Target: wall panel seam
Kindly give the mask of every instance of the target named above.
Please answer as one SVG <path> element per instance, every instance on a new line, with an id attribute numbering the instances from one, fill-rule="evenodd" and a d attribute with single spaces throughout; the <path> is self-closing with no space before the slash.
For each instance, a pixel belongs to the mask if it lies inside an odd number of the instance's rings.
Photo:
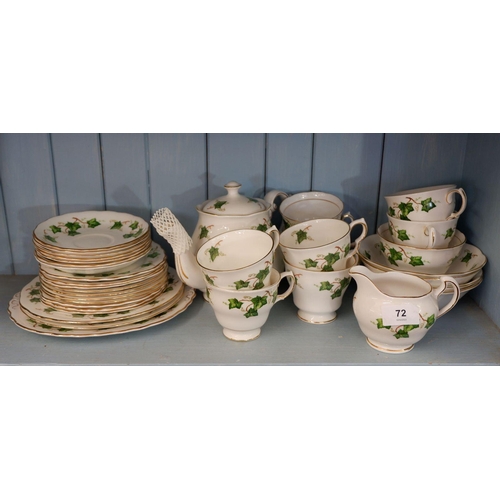
<path id="1" fill-rule="evenodd" d="M 57 183 L 57 179 L 55 165 L 55 160 L 53 146 L 52 133 L 49 133 L 48 136 L 49 154 L 52 167 L 53 179 L 56 208 L 57 215 L 60 215 L 59 197 L 58 192 Z"/>
<path id="2" fill-rule="evenodd" d="M 316 134 L 314 133 L 312 134 L 311 155 L 310 178 L 310 182 L 309 191 L 312 191 L 313 182 L 314 170 L 314 163 L 315 143 L 315 138 Z"/>
<path id="3" fill-rule="evenodd" d="M 379 171 L 379 177 L 378 184 L 376 201 L 377 201 L 376 205 L 375 220 L 375 226 L 377 227 L 378 222 L 381 193 L 382 178 L 382 174 L 384 161 L 385 143 L 386 137 L 386 133 L 382 133 L 382 144 Z"/>
<path id="4" fill-rule="evenodd" d="M 148 198 L 149 212 L 151 218 L 153 214 L 151 187 L 150 159 L 150 148 L 149 133 L 143 134 L 144 138 L 144 142 L 145 162 L 147 182 Z"/>
<path id="5" fill-rule="evenodd" d="M 10 254 L 10 264 L 11 274 L 15 274 L 15 272 L 13 260 L 13 254 L 11 237 L 9 229 L 9 225 L 8 221 L 6 208 L 5 199 L 3 192 L 3 185 L 0 177 L 0 192 L 2 200 L 6 228 L 7 232 L 8 242 L 8 246 Z"/>
<path id="6" fill-rule="evenodd" d="M 106 185 L 105 187 L 105 174 L 104 170 L 105 168 L 104 161 L 104 157 L 102 147 L 102 134 L 98 132 L 97 136 L 98 142 L 98 146 L 101 171 L 101 181 L 103 197 L 104 210 L 107 210 Z"/>

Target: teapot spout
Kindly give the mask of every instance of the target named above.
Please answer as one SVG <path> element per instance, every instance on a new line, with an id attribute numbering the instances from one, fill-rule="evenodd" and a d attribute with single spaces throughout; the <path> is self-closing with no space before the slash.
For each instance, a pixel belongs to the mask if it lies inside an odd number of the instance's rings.
<path id="1" fill-rule="evenodd" d="M 176 268 L 179 278 L 187 285 L 205 292 L 206 288 L 202 272 L 196 261 L 192 240 L 174 214 L 167 208 L 162 208 L 153 215 L 151 222 L 161 236 L 168 241 L 174 251 Z"/>

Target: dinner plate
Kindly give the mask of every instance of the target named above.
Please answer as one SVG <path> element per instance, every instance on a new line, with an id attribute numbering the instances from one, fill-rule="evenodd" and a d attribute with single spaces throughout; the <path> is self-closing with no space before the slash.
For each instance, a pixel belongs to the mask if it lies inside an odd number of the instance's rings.
<path id="1" fill-rule="evenodd" d="M 154 317 L 147 320 L 138 321 L 127 326 L 122 326 L 91 330 L 81 330 L 77 328 L 71 329 L 54 327 L 28 317 L 21 309 L 19 300 L 20 294 L 19 292 L 11 299 L 8 310 L 11 319 L 16 325 L 25 330 L 42 335 L 58 337 L 78 338 L 93 337 L 99 337 L 126 333 L 145 329 L 168 321 L 174 318 L 186 310 L 193 301 L 196 294 L 194 290 L 190 287 L 185 287 L 184 292 L 178 302 L 173 305 L 166 311 Z"/>

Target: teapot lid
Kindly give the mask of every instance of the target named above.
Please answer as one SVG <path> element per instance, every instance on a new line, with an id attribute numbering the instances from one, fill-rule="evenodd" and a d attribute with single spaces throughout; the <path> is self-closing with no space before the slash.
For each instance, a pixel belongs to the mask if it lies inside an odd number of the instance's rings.
<path id="1" fill-rule="evenodd" d="M 198 210 L 204 213 L 218 215 L 233 216 L 249 215 L 258 213 L 269 209 L 270 205 L 264 200 L 257 198 L 251 198 L 243 195 L 238 192 L 241 186 L 238 182 L 232 181 L 223 186 L 227 191 L 226 195 L 219 197 L 214 200 L 209 200 L 198 207 Z"/>

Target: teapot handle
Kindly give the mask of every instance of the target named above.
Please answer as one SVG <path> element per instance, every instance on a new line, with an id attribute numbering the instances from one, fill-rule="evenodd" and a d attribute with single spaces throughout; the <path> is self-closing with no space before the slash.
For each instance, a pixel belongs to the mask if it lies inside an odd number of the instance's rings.
<path id="1" fill-rule="evenodd" d="M 358 252 L 359 245 L 362 240 L 366 237 L 368 231 L 368 227 L 366 222 L 364 218 L 360 218 L 351 222 L 349 225 L 349 232 L 351 232 L 353 227 L 357 225 L 362 225 L 362 232 L 360 236 L 355 240 L 351 246 L 351 250 L 349 252 L 346 256 L 346 260 L 347 259 L 354 255 Z"/>
<path id="2" fill-rule="evenodd" d="M 441 285 L 432 292 L 437 302 L 438 297 L 445 291 L 448 282 L 453 286 L 453 295 L 448 304 L 447 304 L 437 312 L 436 320 L 448 312 L 455 306 L 458 301 L 460 297 L 460 289 L 459 285 L 453 277 L 449 276 L 440 276 Z"/>
<path id="3" fill-rule="evenodd" d="M 276 197 L 281 196 L 283 199 L 288 197 L 288 194 L 282 191 L 278 190 L 273 190 L 269 192 L 264 196 L 264 200 L 270 205 L 272 213 L 273 212 L 275 211 L 277 207 L 274 201 Z"/>
<path id="4" fill-rule="evenodd" d="M 275 303 L 282 300 L 289 296 L 293 291 L 295 287 L 296 282 L 295 277 L 292 271 L 285 271 L 280 274 L 280 282 L 283 278 L 287 277 L 291 277 L 291 279 L 288 279 L 289 285 L 288 289 L 286 291 L 281 294 L 277 295 Z"/>
<path id="5" fill-rule="evenodd" d="M 467 205 L 467 198 L 465 192 L 462 188 L 456 188 L 458 189 L 453 189 L 449 191 L 446 195 L 446 200 L 449 204 L 449 196 L 454 193 L 458 193 L 462 198 L 462 202 L 459 211 L 452 213 L 446 220 L 457 218 L 462 214 L 465 209 Z"/>

